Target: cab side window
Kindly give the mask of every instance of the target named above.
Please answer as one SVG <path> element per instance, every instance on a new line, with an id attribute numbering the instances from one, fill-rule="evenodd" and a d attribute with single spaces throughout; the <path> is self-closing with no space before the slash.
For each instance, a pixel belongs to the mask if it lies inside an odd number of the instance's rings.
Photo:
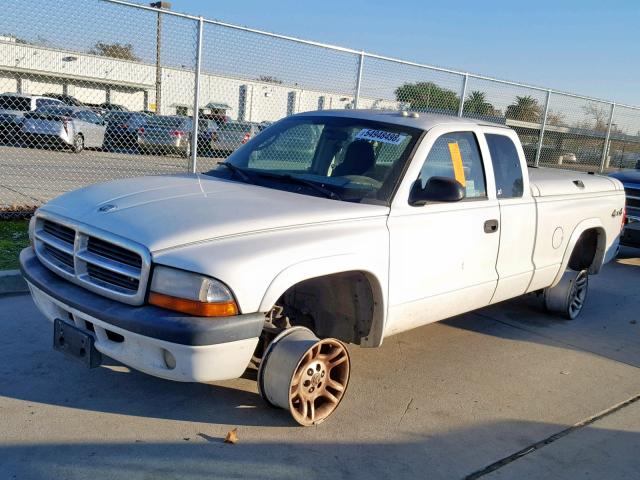
<path id="1" fill-rule="evenodd" d="M 504 135 L 494 134 L 485 134 L 490 153 L 496 182 L 496 194 L 498 199 L 515 198 L 519 198 L 523 196 L 523 175 L 519 157 L 515 146 L 512 140 L 508 137 Z"/>
<path id="2" fill-rule="evenodd" d="M 429 178 L 436 176 L 447 177 L 457 180 L 465 189 L 465 199 L 485 199 L 487 194 L 484 169 L 481 156 L 476 138 L 473 132 L 452 132 L 440 136 L 435 142 L 431 149 L 421 170 L 419 180 L 424 188 Z"/>

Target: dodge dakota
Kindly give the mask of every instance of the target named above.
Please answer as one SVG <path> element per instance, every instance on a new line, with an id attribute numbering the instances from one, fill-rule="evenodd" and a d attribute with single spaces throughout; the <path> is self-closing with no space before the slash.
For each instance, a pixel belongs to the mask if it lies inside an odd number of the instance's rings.
<path id="1" fill-rule="evenodd" d="M 540 293 L 547 310 L 574 320 L 584 307 L 589 277 L 615 256 L 624 213 L 624 189 L 618 180 L 594 174 L 528 167 L 516 132 L 507 127 L 474 120 L 412 112 L 345 110 L 312 112 L 291 116 L 271 125 L 211 170 L 203 173 L 133 178 L 98 184 L 62 195 L 39 208 L 30 223 L 31 246 L 21 252 L 21 268 L 38 309 L 53 323 L 53 347 L 92 367 L 105 355 L 148 374 L 176 381 L 209 382 L 239 377 L 252 364 L 258 367 L 258 390 L 266 402 L 289 411 L 300 425 L 314 425 L 330 416 L 342 399 L 351 373 L 347 344 L 378 348 L 388 336 L 532 292 Z"/>

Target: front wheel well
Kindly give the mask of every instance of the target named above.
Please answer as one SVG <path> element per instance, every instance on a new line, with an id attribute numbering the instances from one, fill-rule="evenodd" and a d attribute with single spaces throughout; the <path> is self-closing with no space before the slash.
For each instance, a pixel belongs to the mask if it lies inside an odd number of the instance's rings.
<path id="1" fill-rule="evenodd" d="M 588 269 L 590 273 L 597 273 L 602 262 L 605 248 L 605 233 L 599 228 L 591 228 L 582 232 L 573 249 L 567 266 L 574 271 L 579 271 Z"/>
<path id="2" fill-rule="evenodd" d="M 291 326 L 300 325 L 310 328 L 319 338 L 333 337 L 349 343 L 362 344 L 376 343 L 378 335 L 374 334 L 379 328 L 381 300 L 378 283 L 366 272 L 358 271 L 347 271 L 304 280 L 288 288 L 278 300 L 276 306 L 281 307 Z"/>

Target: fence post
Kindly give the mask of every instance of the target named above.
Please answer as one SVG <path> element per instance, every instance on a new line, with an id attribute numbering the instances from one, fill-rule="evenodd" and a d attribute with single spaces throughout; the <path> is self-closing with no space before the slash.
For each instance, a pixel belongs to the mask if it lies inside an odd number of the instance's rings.
<path id="1" fill-rule="evenodd" d="M 364 64 L 364 51 L 362 51 L 359 56 L 359 60 L 357 76 L 355 93 L 354 102 L 354 109 L 357 109 L 359 105 L 359 102 L 361 86 L 362 76 Z"/>
<path id="2" fill-rule="evenodd" d="M 607 128 L 603 149 L 602 157 L 599 172 L 603 174 L 605 167 L 605 162 L 608 168 L 608 164 L 607 159 L 609 147 L 611 130 L 612 128 L 612 124 L 616 105 L 615 102 L 611 104 L 611 110 Z"/>
<path id="3" fill-rule="evenodd" d="M 467 89 L 468 77 L 469 77 L 468 73 L 464 73 L 463 80 L 461 92 L 459 105 L 458 112 L 458 117 L 462 117 L 463 116 L 463 112 L 466 94 Z"/>
<path id="4" fill-rule="evenodd" d="M 544 110 L 543 116 L 537 149 L 534 163 L 534 167 L 538 167 L 542 149 L 543 147 L 544 134 L 546 126 L 551 94 L 551 90 L 548 90 L 547 92 Z"/>
<path id="5" fill-rule="evenodd" d="M 200 87 L 201 65 L 202 49 L 203 27 L 203 17 L 200 17 L 198 21 L 198 29 L 196 51 L 196 60 L 194 84 L 193 124 L 192 126 L 191 141 L 191 153 L 190 151 L 191 160 L 190 171 L 196 174 L 197 166 L 198 138 L 199 128 L 199 97 Z"/>

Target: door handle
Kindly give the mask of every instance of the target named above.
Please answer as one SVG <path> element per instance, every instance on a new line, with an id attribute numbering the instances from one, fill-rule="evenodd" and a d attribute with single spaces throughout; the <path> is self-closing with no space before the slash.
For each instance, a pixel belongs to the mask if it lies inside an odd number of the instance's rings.
<path id="1" fill-rule="evenodd" d="M 489 220 L 485 221 L 484 226 L 484 232 L 487 233 L 494 233 L 498 231 L 499 224 L 498 220 L 494 219 Z"/>

